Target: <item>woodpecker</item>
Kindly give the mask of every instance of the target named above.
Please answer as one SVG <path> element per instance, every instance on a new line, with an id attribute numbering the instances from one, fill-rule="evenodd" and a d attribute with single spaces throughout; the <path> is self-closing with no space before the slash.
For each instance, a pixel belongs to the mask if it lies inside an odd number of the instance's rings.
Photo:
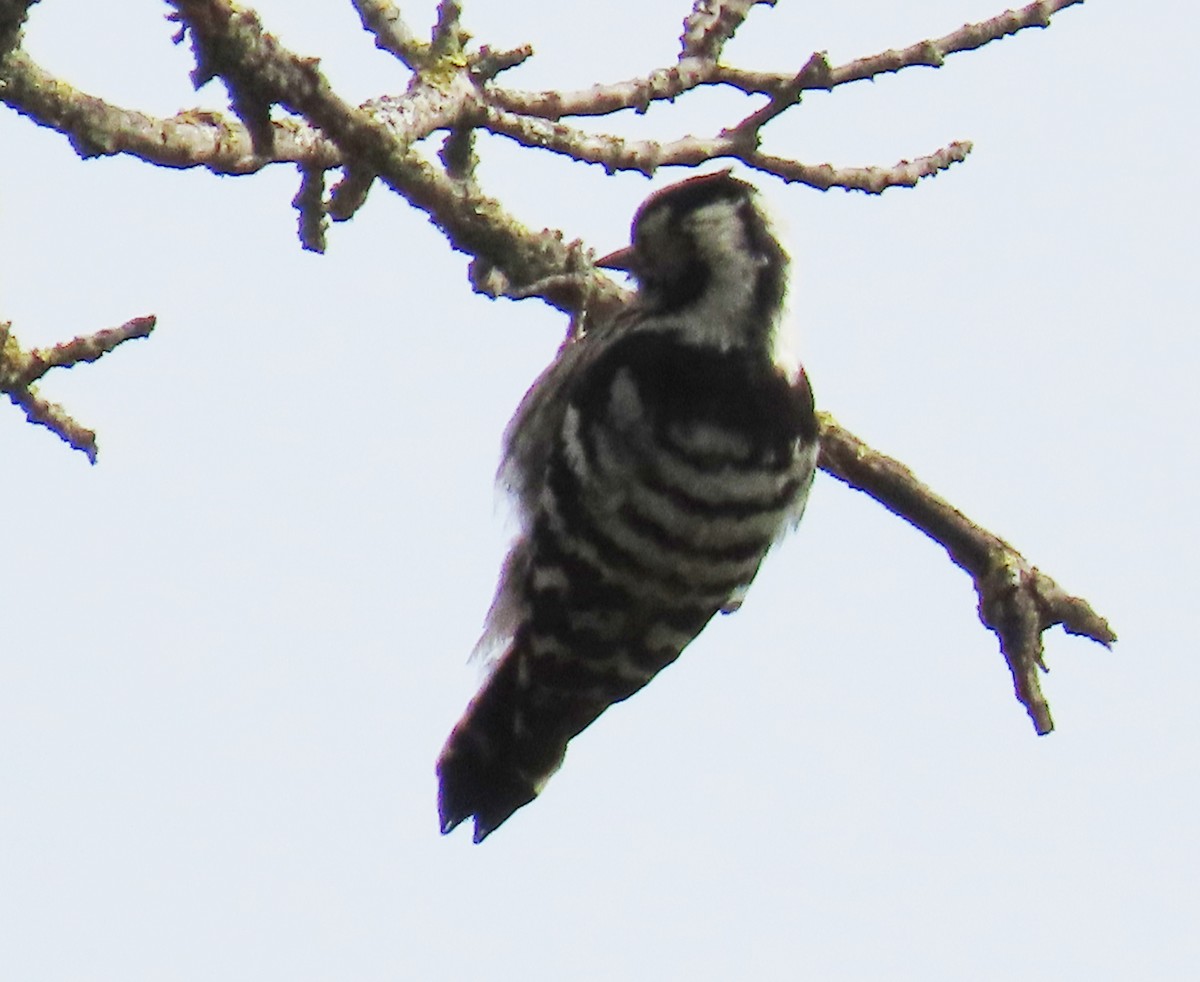
<path id="1" fill-rule="evenodd" d="M 617 316 L 564 348 L 526 394 L 505 434 L 499 480 L 514 496 L 520 529 L 503 567 L 479 649 L 500 653 L 485 683 L 451 733 L 438 760 L 440 826 L 444 834 L 472 816 L 477 843 L 537 795 L 562 762 L 569 742 L 610 706 L 634 694 L 671 663 L 716 614 L 735 610 L 772 544 L 801 519 L 818 455 L 818 425 L 806 374 L 776 357 L 776 335 L 783 309 L 788 259 L 757 204 L 754 188 L 725 171 L 691 178 L 653 193 L 633 216 L 631 245 L 596 262 L 633 275 L 637 295 Z"/>

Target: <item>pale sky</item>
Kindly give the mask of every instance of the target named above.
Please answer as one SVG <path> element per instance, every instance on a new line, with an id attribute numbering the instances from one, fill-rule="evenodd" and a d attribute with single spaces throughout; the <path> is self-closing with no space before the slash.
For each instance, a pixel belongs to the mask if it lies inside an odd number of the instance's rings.
<path id="1" fill-rule="evenodd" d="M 1109 618 L 1121 639 L 1112 651 L 1050 631 L 1044 685 L 1059 729 L 1036 737 L 966 578 L 932 541 L 826 475 L 819 475 L 802 528 L 769 560 L 740 613 L 714 622 L 673 667 L 578 738 L 546 791 L 481 845 L 436 831 L 434 757 L 481 679 L 466 659 L 482 624 L 509 529 L 492 482 L 503 425 L 562 337 L 562 318 L 536 303 L 490 302 L 469 292 L 465 262 L 418 213 L 378 186 L 354 221 L 332 228 L 326 256 L 302 253 L 295 237 L 296 170 L 281 166 L 244 179 L 158 169 L 127 157 L 80 162 L 63 137 L 0 109 L 0 313 L 24 344 L 49 344 L 154 312 L 158 330 L 94 364 L 52 374 L 43 391 L 100 434 L 97 467 L 0 401 L 5 561 L 0 577 L 0 972 L 12 980 L 721 980 L 1185 980 L 1200 962 L 1197 836 L 1200 666 L 1189 605 L 1197 590 L 1194 114 L 1196 7 L 1088 2 L 983 51 L 806 99 L 767 130 L 767 150 L 815 163 L 888 165 L 969 138 L 974 155 L 937 179 L 878 197 L 815 190 L 753 175 L 794 259 L 791 316 L 820 407 L 924 479 Z M 195 105 L 225 110 L 224 87 L 189 88 L 190 49 L 171 46 L 162 2 L 47 0 L 32 9 L 28 49 L 47 69 L 112 102 L 165 115 Z M 504 4 L 466 0 L 465 24 L 482 44 L 534 43 L 538 56 L 504 79 L 511 86 L 574 88 L 642 73 L 673 60 L 687 0 Z M 725 56 L 729 63 L 778 71 L 826 48 L 834 63 L 935 36 L 1003 9 L 987 0 L 779 4 L 757 9 Z M 685 171 L 621 176 L 493 139 L 480 141 L 482 183 L 532 227 L 554 226 L 602 251 L 622 245 L 639 201 Z M 339 93 L 354 102 L 403 88 L 407 75 L 362 32 L 350 3 L 260 0 L 263 22 L 297 53 L 317 55 Z M 598 127 L 665 137 L 716 132 L 755 107 L 733 92 L 709 92 Z M 425 33 L 434 3 L 403 3 L 410 24 Z"/>

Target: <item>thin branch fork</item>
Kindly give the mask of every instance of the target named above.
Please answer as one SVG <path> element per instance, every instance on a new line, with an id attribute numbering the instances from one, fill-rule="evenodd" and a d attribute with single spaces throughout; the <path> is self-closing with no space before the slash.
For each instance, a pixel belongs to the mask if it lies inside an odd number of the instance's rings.
<path id="1" fill-rule="evenodd" d="M 479 125 L 523 143 L 615 169 L 633 169 L 648 173 L 664 165 L 691 165 L 717 157 L 731 157 L 785 180 L 876 193 L 892 186 L 908 186 L 965 158 L 970 143 L 955 142 L 935 152 L 891 167 L 839 167 L 810 164 L 760 153 L 757 132 L 809 88 L 826 88 L 915 65 L 939 64 L 946 54 L 970 49 L 1031 26 L 1046 26 L 1052 13 L 1083 0 L 1043 0 L 929 41 L 831 68 L 819 52 L 796 74 L 749 73 L 718 64 L 721 49 L 756 4 L 753 0 L 696 0 L 685 22 L 678 64 L 635 81 L 576 93 L 515 94 L 486 82 L 489 74 L 526 57 L 529 51 L 464 53 L 459 4 L 443 0 L 431 42 L 417 42 L 393 3 L 383 0 L 353 0 L 366 27 L 374 33 L 379 46 L 396 54 L 420 76 L 403 99 L 380 100 L 371 110 L 398 138 L 368 148 L 394 159 L 406 145 L 437 130 Z M 179 0 L 175 16 L 190 28 L 198 42 L 196 82 L 218 75 L 225 80 L 243 124 L 198 110 L 163 121 L 115 108 L 51 79 L 18 50 L 0 68 L 5 100 L 42 123 L 68 132 L 82 154 L 129 152 L 167 166 L 207 165 L 216 172 L 247 173 L 275 160 L 297 162 L 305 172 L 342 165 L 356 169 L 356 181 L 372 169 L 313 130 L 268 117 L 273 102 L 293 108 L 330 136 L 334 115 L 354 112 L 334 96 L 312 60 L 296 57 L 263 32 L 254 12 L 225 0 Z M 689 88 L 716 81 L 771 96 L 768 105 L 710 139 L 690 137 L 665 144 L 592 135 L 553 122 L 565 115 L 612 111 L 672 97 Z M 363 194 L 342 196 L 337 217 L 344 218 Z M 0 0 L 0 14 L 9 4 L 23 15 L 26 3 Z M 310 215 L 301 226 L 309 230 L 316 224 Z M 306 233 L 308 247 L 318 240 Z"/>
<path id="2" fill-rule="evenodd" d="M 263 31 L 255 13 L 225 0 L 179 0 L 175 16 L 190 29 L 197 46 L 196 84 L 218 75 L 226 82 L 240 125 L 213 112 L 190 111 L 164 121 L 114 107 L 54 80 L 19 51 L 0 68 L 6 100 L 38 121 L 69 133 L 79 152 L 88 155 L 128 152 L 167 166 L 205 165 L 218 172 L 248 173 L 274 161 L 291 161 L 307 171 L 346 164 L 362 173 L 362 159 L 348 153 L 344 141 L 329 141 L 338 112 L 345 131 L 346 114 L 355 111 L 335 97 L 313 59 L 298 58 Z M 969 144 L 960 142 L 896 167 L 848 168 L 806 164 L 757 152 L 758 129 L 792 105 L 801 87 L 821 84 L 829 69 L 822 56 L 814 56 L 799 74 L 774 87 L 769 105 L 710 138 L 689 137 L 666 144 L 590 134 L 554 121 L 561 114 L 538 107 L 504 108 L 503 92 L 486 81 L 491 74 L 525 57 L 528 51 L 464 53 L 456 5 L 442 4 L 433 43 L 417 45 L 392 5 L 358 0 L 360 14 L 384 48 L 402 50 L 406 60 L 418 66 L 418 77 L 404 96 L 380 99 L 369 105 L 370 113 L 392 130 L 391 146 L 377 149 L 392 154 L 439 129 L 483 127 L 525 145 L 600 164 L 609 170 L 632 169 L 647 173 L 668 165 L 691 165 L 724 156 L 791 181 L 877 193 L 888 187 L 909 185 L 962 159 Z M 714 79 L 720 69 L 714 56 L 687 54 L 673 70 L 649 75 L 632 94 L 644 105 Z M 717 4 L 700 0 L 692 13 L 704 42 L 688 50 L 718 51 L 753 3 Z M 275 102 L 299 113 L 319 128 L 307 130 L 293 120 L 271 120 L 270 108 Z M 632 96 L 627 92 L 603 111 L 621 109 Z M 602 88 L 588 92 L 594 108 L 604 97 Z M 324 105 L 334 112 L 313 115 Z"/>
<path id="3" fill-rule="evenodd" d="M 74 449 L 82 451 L 94 465 L 98 452 L 95 432 L 81 425 L 70 416 L 61 405 L 48 401 L 39 394 L 34 384 L 53 368 L 69 368 L 81 363 L 94 362 L 126 341 L 148 337 L 155 327 L 156 320 L 154 316 L 132 318 L 121 326 L 80 336 L 51 348 L 23 350 L 12 332 L 10 323 L 0 321 L 0 392 L 24 410 L 30 422 L 47 427 Z"/>
<path id="4" fill-rule="evenodd" d="M 907 466 L 872 449 L 826 414 L 822 414 L 820 467 L 829 474 L 872 497 L 944 547 L 954 562 L 972 577 L 979 599 L 979 618 L 997 637 L 1013 678 L 1015 693 L 1027 711 L 1039 735 L 1051 732 L 1054 727 L 1048 704 L 1040 688 L 1039 671 L 1046 671 L 1042 635 L 1050 626 L 1061 625 L 1067 633 L 1083 636 L 1110 648 L 1117 637 L 1107 622 L 1085 600 L 1067 594 L 1051 578 L 1033 566 L 1011 545 L 984 529 L 919 481 Z"/>
<path id="5" fill-rule="evenodd" d="M 606 115 L 624 109 L 644 110 L 651 101 L 671 100 L 703 84 L 727 84 L 749 94 L 776 96 L 794 81 L 795 73 L 753 71 L 718 64 L 719 50 L 711 53 L 702 46 L 685 46 L 674 66 L 656 69 L 639 78 L 567 92 L 553 90 L 533 92 L 497 87 L 489 89 L 489 100 L 499 108 L 549 119 L 559 119 L 570 116 Z M 823 72 L 808 74 L 798 92 L 830 89 L 849 83 L 917 67 L 940 67 L 949 55 L 969 51 L 1027 29 L 1048 27 L 1052 15 L 1085 0 L 1040 0 L 980 22 L 968 24 L 937 39 L 920 41 L 901 49 L 890 49 L 834 67 L 825 62 Z M 824 52 L 816 52 L 809 60 L 825 60 Z"/>

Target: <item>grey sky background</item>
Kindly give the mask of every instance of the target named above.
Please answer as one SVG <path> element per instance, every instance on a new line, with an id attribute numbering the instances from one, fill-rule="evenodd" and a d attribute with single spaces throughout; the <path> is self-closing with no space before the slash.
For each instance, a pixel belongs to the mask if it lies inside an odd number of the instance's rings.
<path id="1" fill-rule="evenodd" d="M 468 663 L 508 534 L 492 481 L 503 425 L 562 337 L 562 319 L 533 303 L 490 302 L 469 293 L 465 265 L 421 215 L 378 187 L 355 220 L 332 229 L 327 256 L 304 254 L 296 243 L 292 168 L 237 179 L 159 169 L 122 157 L 80 163 L 62 137 L 0 110 L 0 313 L 24 344 L 48 344 L 154 312 L 159 329 L 93 365 L 52 374 L 44 390 L 100 434 L 98 466 L 0 404 L 4 557 L 0 581 L 0 972 L 19 980 L 750 979 L 889 980 L 1192 979 L 1200 959 L 1195 622 L 1195 139 L 1192 5 L 1088 3 L 1062 12 L 1051 25 L 926 68 L 806 98 L 767 130 L 768 150 L 813 162 L 886 165 L 971 138 L 975 154 L 936 180 L 874 198 L 756 178 L 794 260 L 791 319 L 821 407 L 916 473 L 1109 618 L 1121 638 L 1112 652 L 1055 631 L 1046 637 L 1055 734 L 1036 738 L 965 577 L 933 542 L 823 474 L 801 529 L 769 561 L 739 614 L 718 620 L 654 684 L 586 731 L 542 796 L 481 845 L 436 834 L 434 756 L 481 678 Z M 29 49 L 49 70 L 114 103 L 164 114 L 194 105 L 226 109 L 223 87 L 189 88 L 190 50 L 172 46 L 163 3 L 43 0 L 29 20 Z M 534 43 L 538 56 L 504 80 L 523 87 L 574 87 L 637 75 L 673 59 L 686 1 L 466 5 L 465 22 L 482 44 Z M 730 63 L 781 70 L 824 48 L 834 63 L 937 35 L 1001 11 L 988 1 L 781 3 L 756 10 L 725 56 Z M 480 143 L 482 183 L 532 226 L 560 227 L 600 250 L 622 245 L 636 204 L 685 172 L 619 176 L 488 138 Z M 403 88 L 405 74 L 362 33 L 350 3 L 259 0 L 263 22 L 294 50 L 316 56 L 343 96 L 356 101 Z M 716 131 L 754 107 L 732 92 L 709 92 L 599 127 L 666 137 Z M 434 3 L 403 3 L 410 24 L 425 31 Z"/>

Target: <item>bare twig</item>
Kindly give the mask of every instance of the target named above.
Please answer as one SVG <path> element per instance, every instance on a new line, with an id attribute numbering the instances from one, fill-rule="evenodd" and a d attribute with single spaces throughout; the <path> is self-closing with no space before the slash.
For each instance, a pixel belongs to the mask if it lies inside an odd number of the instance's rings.
<path id="1" fill-rule="evenodd" d="M 495 88 L 488 93 L 493 104 L 502 109 L 553 119 L 575 116 L 606 115 L 626 108 L 644 110 L 650 102 L 674 99 L 685 92 L 705 84 L 726 84 L 748 93 L 776 96 L 794 82 L 797 73 L 752 71 L 718 64 L 715 59 L 689 49 L 686 45 L 677 65 L 656 69 L 639 78 L 568 92 L 551 90 L 534 92 Z M 1025 29 L 1048 27 L 1052 14 L 1084 0 L 1042 0 L 1015 11 L 1010 10 L 988 20 L 964 26 L 937 39 L 921 41 L 900 50 L 890 49 L 807 77 L 799 91 L 822 90 L 914 67 L 940 67 L 948 55 L 975 49 Z M 825 59 L 823 51 L 811 57 Z"/>
<path id="2" fill-rule="evenodd" d="M 454 247 L 501 271 L 508 282 L 520 286 L 570 271 L 570 254 L 560 237 L 548 232 L 536 233 L 520 224 L 496 202 L 462 182 L 457 182 L 410 150 L 410 134 L 398 131 L 383 101 L 370 107 L 354 108 L 335 95 L 313 60 L 298 57 L 262 31 L 256 18 L 248 17 L 227 0 L 172 0 L 200 51 L 220 51 L 219 65 L 227 65 L 238 78 L 248 73 L 250 66 L 260 66 L 260 89 L 266 97 L 314 123 L 339 150 L 342 157 L 376 173 L 381 180 L 415 206 L 427 212 Z M 462 116 L 470 105 L 469 67 L 447 84 L 438 77 L 431 83 L 418 82 L 415 87 L 427 105 L 444 105 L 446 120 Z M 561 309 L 561 293 L 548 293 L 541 298 Z M 610 283 L 597 291 L 602 300 L 615 287 Z"/>
<path id="3" fill-rule="evenodd" d="M 1010 10 L 984 21 L 966 25 L 937 39 L 921 41 L 900 50 L 892 49 L 829 69 L 827 80 L 813 79 L 805 85 L 804 89 L 829 89 L 856 81 L 871 79 L 883 74 L 894 73 L 913 67 L 941 67 L 946 57 L 952 54 L 973 50 L 1026 29 L 1048 27 L 1052 15 L 1084 0 L 1041 0 L 1017 10 Z M 715 80 L 735 87 L 748 93 L 774 94 L 789 84 L 792 77 L 785 73 L 751 72 L 722 66 L 716 73 Z"/>
<path id="4" fill-rule="evenodd" d="M 38 0 L 0 0 L 0 59 L 20 42 L 22 28 L 27 17 L 29 8 Z"/>
<path id="5" fill-rule="evenodd" d="M 291 119 L 273 120 L 270 154 L 256 153 L 248 129 L 236 118 L 208 110 L 186 110 L 166 120 L 117 106 L 78 90 L 34 64 L 23 52 L 14 52 L 0 64 L 0 88 L 5 102 L 40 125 L 65 133 L 81 157 L 128 153 L 151 163 L 176 169 L 203 166 L 216 173 L 238 175 L 254 173 L 275 162 L 329 169 L 345 163 L 337 147 L 313 127 Z M 440 129 L 448 127 L 461 112 L 461 100 L 448 99 L 444 92 L 418 85 L 401 99 L 385 97 L 363 107 L 377 116 L 398 139 L 409 145 Z"/>
<path id="6" fill-rule="evenodd" d="M 358 12 L 364 28 L 374 36 L 377 47 L 392 54 L 413 71 L 419 71 L 424 64 L 429 45 L 418 40 L 407 26 L 398 8 L 388 0 L 351 0 Z"/>
<path id="7" fill-rule="evenodd" d="M 502 110 L 534 116 L 548 120 L 605 115 L 627 109 L 644 112 L 653 101 L 668 101 L 715 78 L 718 73 L 716 63 L 700 58 L 690 57 L 681 60 L 679 64 L 655 70 L 642 77 L 614 83 L 598 84 L 585 89 L 567 92 L 556 90 L 529 92 L 490 86 L 487 91 L 489 103 Z"/>
<path id="8" fill-rule="evenodd" d="M 298 213 L 298 233 L 303 249 L 321 254 L 325 251 L 325 234 L 327 222 L 324 203 L 325 181 L 325 171 L 320 168 L 300 167 L 301 182 L 298 190 L 291 203 Z"/>
<path id="9" fill-rule="evenodd" d="M 774 5 L 775 0 L 695 0 L 693 9 L 685 20 L 681 43 L 681 59 L 687 57 L 699 57 L 714 61 L 718 58 L 725 44 L 732 36 L 748 15 L 752 7 L 758 4 Z"/>
<path id="10" fill-rule="evenodd" d="M 461 28 L 461 4 L 456 0 L 440 0 L 437 9 L 437 19 L 433 29 L 430 46 L 430 55 L 433 60 L 449 57 L 461 57 L 466 37 Z"/>
<path id="11" fill-rule="evenodd" d="M 770 121 L 795 104 L 804 89 L 828 81 L 830 69 L 824 53 L 813 53 L 803 68 L 788 82 L 773 92 L 767 104 L 744 119 L 737 126 L 722 132 L 731 138 L 757 144 L 760 130 Z"/>
<path id="12" fill-rule="evenodd" d="M 219 174 L 251 174 L 274 162 L 300 163 L 333 168 L 341 161 L 335 147 L 312 128 L 289 120 L 272 122 L 271 154 L 264 156 L 254 150 L 248 130 L 235 118 L 205 110 L 186 110 L 166 120 L 113 105 L 77 89 L 33 63 L 24 52 L 15 51 L 0 62 L 0 94 L 5 102 L 40 125 L 65 133 L 82 157 L 128 153 L 154 164 L 174 168 L 205 167 Z"/>
<path id="13" fill-rule="evenodd" d="M 603 165 L 607 171 L 634 170 L 650 176 L 661 166 L 693 166 L 719 158 L 737 159 L 756 170 L 824 190 L 835 187 L 878 194 L 890 187 L 910 186 L 965 159 L 972 146 L 967 142 L 957 142 L 913 161 L 903 161 L 891 167 L 838 167 L 828 164 L 813 165 L 758 152 L 756 134 L 738 127 L 709 138 L 687 137 L 666 143 L 649 140 L 625 140 L 614 136 L 590 134 L 564 124 L 490 109 L 485 116 L 486 128 L 526 146 L 549 150 L 578 160 Z"/>
<path id="14" fill-rule="evenodd" d="M 0 323 L 0 389 L 14 404 L 23 408 L 30 422 L 45 426 L 74 448 L 84 452 L 94 465 L 98 450 L 94 431 L 81 426 L 59 404 L 50 402 L 40 395 L 33 384 L 53 368 L 69 368 L 80 363 L 94 362 L 127 340 L 148 337 L 155 325 L 155 317 L 136 317 L 118 327 L 80 336 L 49 349 L 22 350 L 12 331 L 9 323 Z"/>
<path id="15" fill-rule="evenodd" d="M 336 222 L 347 221 L 364 205 L 377 175 L 373 170 L 361 167 L 347 167 L 343 177 L 331 190 L 327 210 L 329 217 Z"/>
<path id="16" fill-rule="evenodd" d="M 740 155 L 740 159 L 753 168 L 778 176 L 786 181 L 802 183 L 821 190 L 835 187 L 877 194 L 891 187 L 913 187 L 922 179 L 934 176 L 956 163 L 961 163 L 972 150 L 972 143 L 963 141 L 953 143 L 931 154 L 909 161 L 904 159 L 891 167 L 835 167 L 829 164 L 809 165 L 756 152 Z"/>
<path id="17" fill-rule="evenodd" d="M 187 9 L 208 12 L 196 22 L 218 32 L 212 38 L 252 38 L 262 50 L 230 67 L 228 53 L 239 49 L 228 41 L 199 45 L 197 79 L 229 69 L 227 82 L 239 96 L 242 116 L 260 130 L 256 136 L 247 124 L 213 112 L 189 111 L 164 121 L 112 106 L 50 77 L 18 51 L 2 68 L 8 102 L 42 123 L 67 132 L 82 155 L 128 152 L 167 166 L 203 165 L 222 173 L 249 173 L 271 162 L 293 162 L 310 169 L 334 167 L 348 158 L 316 130 L 295 120 L 269 121 L 269 106 L 289 91 L 292 108 L 306 97 L 296 94 L 313 82 L 316 93 L 332 93 L 312 62 L 288 53 L 263 31 L 255 16 L 227 3 L 181 3 L 180 18 Z M 404 97 L 384 97 L 365 106 L 404 145 L 420 140 L 439 129 L 466 131 L 463 123 L 482 126 L 521 143 L 601 165 L 610 170 L 631 169 L 650 174 L 663 165 L 691 166 L 720 157 L 739 159 L 753 168 L 822 189 L 835 187 L 877 193 L 891 186 L 907 186 L 964 158 L 969 145 L 962 142 L 891 168 L 833 166 L 765 155 L 756 150 L 760 128 L 791 105 L 803 87 L 823 84 L 830 71 L 822 56 L 813 56 L 800 72 L 774 88 L 770 102 L 735 126 L 708 138 L 688 137 L 665 144 L 592 134 L 524 112 L 516 113 L 486 103 L 492 90 L 479 88 L 468 59 L 450 50 L 460 34 L 455 4 L 446 4 L 435 32 L 452 74 L 448 77 L 429 60 L 433 45 L 422 50 L 423 81 L 412 84 Z M 614 94 L 623 102 L 631 98 L 650 100 L 713 76 L 716 64 L 702 65 L 694 58 L 670 72 L 640 81 L 638 89 Z M 300 70 L 286 89 L 246 82 L 277 56 Z M 339 207 L 339 217 L 353 212 Z"/>
<path id="18" fill-rule="evenodd" d="M 1082 635 L 1108 647 L 1117 639 L 1115 633 L 1085 600 L 1066 594 L 1052 579 L 1035 568 L 1008 543 L 972 522 L 959 510 L 934 493 L 901 463 L 874 450 L 837 424 L 828 414 L 822 414 L 820 467 L 828 473 L 872 497 L 943 546 L 953 561 L 971 576 L 978 594 L 980 620 L 997 635 L 1014 681 L 1015 693 L 1027 710 L 1039 735 L 1052 731 L 1053 722 L 1038 680 L 1038 670 L 1044 670 L 1042 633 L 1057 624 L 1072 634 Z"/>
<path id="19" fill-rule="evenodd" d="M 484 45 L 473 58 L 470 70 L 474 81 L 485 82 L 499 74 L 521 64 L 533 56 L 533 47 L 527 44 L 510 49 L 493 49 Z"/>
<path id="20" fill-rule="evenodd" d="M 606 115 L 629 108 L 644 112 L 652 102 L 674 99 L 685 92 L 713 81 L 719 74 L 718 60 L 724 46 L 756 4 L 773 5 L 774 0 L 697 0 L 684 22 L 680 54 L 676 64 L 651 71 L 645 76 L 616 83 L 598 84 L 587 89 L 570 92 L 556 90 L 529 92 L 494 87 L 488 90 L 488 102 L 502 111 L 534 116 L 553 121 L 572 116 Z"/>

